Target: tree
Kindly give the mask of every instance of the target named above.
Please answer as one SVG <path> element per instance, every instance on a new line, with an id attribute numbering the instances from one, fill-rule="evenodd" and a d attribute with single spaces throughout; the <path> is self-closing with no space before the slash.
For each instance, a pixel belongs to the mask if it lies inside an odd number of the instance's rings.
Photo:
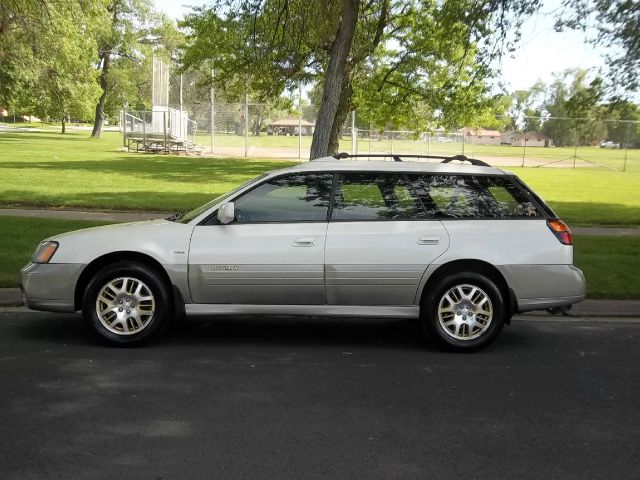
<path id="1" fill-rule="evenodd" d="M 101 0 L 78 2 L 59 2 L 52 0 L 9 0 L 0 7 L 0 54 L 3 60 L 0 64 L 0 102 L 16 109 L 23 109 L 43 117 L 54 117 L 62 120 L 62 133 L 65 133 L 65 120 L 71 116 L 84 120 L 92 118 L 91 106 L 99 95 L 93 63 L 93 53 L 96 49 L 95 38 L 102 22 L 105 11 Z"/>
<path id="2" fill-rule="evenodd" d="M 105 106 L 109 95 L 116 84 L 115 79 L 123 80 L 127 77 L 121 75 L 117 75 L 110 79 L 112 60 L 120 60 L 121 74 L 123 67 L 127 67 L 130 62 L 136 63 L 140 61 L 136 56 L 139 45 L 139 40 L 143 35 L 145 27 L 145 20 L 150 10 L 148 0 L 110 0 L 106 7 L 109 17 L 109 21 L 98 37 L 98 65 L 101 94 L 95 108 L 95 119 L 91 136 L 95 138 L 100 137 L 105 118 Z"/>
<path id="3" fill-rule="evenodd" d="M 525 109 L 525 114 L 523 124 L 523 131 L 528 132 L 537 131 L 541 131 L 542 121 L 542 112 L 540 108 L 534 107 L 530 107 Z"/>
<path id="4" fill-rule="evenodd" d="M 543 132 L 554 140 L 555 145 L 559 146 L 592 144 L 603 135 L 603 113 L 601 102 L 604 94 L 602 78 L 596 78 L 588 83 L 587 71 L 582 69 L 570 69 L 557 75 L 547 93 L 547 99 L 544 106 L 548 118 L 543 125 Z"/>
<path id="5" fill-rule="evenodd" d="M 537 81 L 529 90 L 516 90 L 510 95 L 512 100 L 510 107 L 507 111 L 507 115 L 509 116 L 512 130 L 518 130 L 523 129 L 526 131 L 531 131 L 531 121 L 527 120 L 528 114 L 535 112 L 535 106 L 540 102 L 540 98 L 544 92 L 545 86 L 543 82 Z"/>
<path id="6" fill-rule="evenodd" d="M 99 82 L 102 93 L 95 109 L 95 121 L 91 137 L 100 137 L 106 114 L 115 115 L 126 103 L 140 109 L 148 108 L 151 88 L 151 59 L 155 55 L 171 63 L 183 36 L 177 31 L 175 24 L 164 15 L 154 13 L 149 0 L 108 0 L 107 10 L 109 15 L 107 27 L 103 29 L 98 39 L 98 68 L 100 72 Z"/>
<path id="7" fill-rule="evenodd" d="M 626 100 L 622 100 L 605 106 L 604 108 L 607 114 L 607 119 L 612 120 L 607 122 L 607 139 L 618 145 L 622 148 L 625 146 L 634 145 L 638 146 L 640 142 L 640 107 L 632 102 Z"/>
<path id="8" fill-rule="evenodd" d="M 339 130 L 351 108 L 373 109 L 375 105 L 387 106 L 386 112 L 379 110 L 371 115 L 382 118 L 402 107 L 428 113 L 442 124 L 463 123 L 485 108 L 490 100 L 484 80 L 493 74 L 489 65 L 503 50 L 513 28 L 517 28 L 523 17 L 536 10 L 539 0 L 490 0 L 483 2 L 468 0 L 415 0 L 411 2 L 395 0 L 215 0 L 212 8 L 195 8 L 182 24 L 191 32 L 183 60 L 186 69 L 204 65 L 215 66 L 217 87 L 238 93 L 247 88 L 272 99 L 294 83 L 316 81 L 322 85 L 322 96 L 311 151 L 311 158 L 337 152 Z"/>
<path id="9" fill-rule="evenodd" d="M 33 54 L 27 42 L 28 37 L 37 38 L 37 35 L 49 25 L 49 2 L 45 0 L 38 1 L 24 0 L 3 0 L 0 4 L 0 106 L 18 109 L 25 103 L 27 86 L 34 80 L 31 69 L 27 67 L 32 59 Z"/>
<path id="10" fill-rule="evenodd" d="M 597 36 L 589 41 L 595 45 L 613 47 L 606 59 L 610 69 L 608 81 L 614 92 L 624 91 L 629 92 L 640 90 L 640 82 L 638 76 L 640 69 L 640 6 L 637 1 L 625 0 L 563 0 L 564 8 L 556 23 L 556 29 L 561 30 L 565 27 L 584 30 L 592 26 L 597 29 Z M 593 16 L 596 20 L 595 26 L 591 24 Z"/>

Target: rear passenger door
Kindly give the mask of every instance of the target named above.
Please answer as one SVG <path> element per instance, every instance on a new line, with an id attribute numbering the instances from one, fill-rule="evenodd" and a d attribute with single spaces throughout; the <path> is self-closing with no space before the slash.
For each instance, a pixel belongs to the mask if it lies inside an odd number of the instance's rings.
<path id="1" fill-rule="evenodd" d="M 428 265 L 448 249 L 449 241 L 448 234 L 439 220 L 429 217 L 407 176 L 394 173 L 354 173 L 336 173 L 336 183 L 325 249 L 325 285 L 328 305 L 412 305 L 422 276 Z"/>

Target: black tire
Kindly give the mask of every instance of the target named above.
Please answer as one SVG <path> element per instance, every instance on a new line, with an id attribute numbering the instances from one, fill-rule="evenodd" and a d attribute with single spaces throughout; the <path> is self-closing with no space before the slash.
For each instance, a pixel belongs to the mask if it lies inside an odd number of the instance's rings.
<path id="1" fill-rule="evenodd" d="M 123 346 L 136 346 L 155 339 L 164 331 L 173 315 L 172 301 L 169 287 L 155 270 L 143 264 L 123 261 L 107 266 L 95 274 L 86 287 L 82 304 L 82 311 L 85 319 L 98 336 L 112 345 Z M 102 320 L 97 310 L 99 307 L 112 312 L 104 315 Z M 105 301 L 113 295 L 113 308 Z M 98 297 L 108 285 L 113 285 L 106 290 L 98 303 Z M 130 295 L 125 292 L 130 291 Z"/>
<path id="2" fill-rule="evenodd" d="M 485 275 L 473 272 L 459 272 L 446 275 L 440 279 L 436 283 L 424 297 L 421 306 L 421 321 L 424 329 L 435 338 L 441 344 L 450 350 L 462 352 L 477 351 L 489 345 L 499 334 L 507 318 L 507 306 L 503 295 L 495 282 Z M 487 296 L 491 313 L 490 320 L 485 310 L 486 300 L 481 309 L 471 300 L 467 300 L 466 296 L 455 296 L 461 292 L 466 295 L 472 293 L 475 286 L 476 290 L 474 296 L 480 303 L 483 299 L 482 295 Z M 443 310 L 442 317 L 438 312 L 442 301 Z M 452 304 L 449 299 L 457 300 L 461 298 L 461 302 Z M 444 297 L 449 293 L 449 298 Z"/>

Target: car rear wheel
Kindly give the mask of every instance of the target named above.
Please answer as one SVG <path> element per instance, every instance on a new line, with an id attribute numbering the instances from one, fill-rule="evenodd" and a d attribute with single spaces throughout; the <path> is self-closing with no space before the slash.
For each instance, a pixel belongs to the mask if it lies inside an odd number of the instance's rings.
<path id="1" fill-rule="evenodd" d="M 162 279 L 153 269 L 141 264 L 125 262 L 120 262 L 100 270 L 91 280 L 86 289 L 83 301 L 83 315 L 95 332 L 103 339 L 113 344 L 131 346 L 137 345 L 157 337 L 165 328 L 171 315 L 171 302 L 167 287 Z"/>
<path id="2" fill-rule="evenodd" d="M 493 280 L 484 275 L 473 272 L 460 272 L 445 276 L 428 292 L 421 306 L 421 317 L 424 327 L 442 344 L 451 350 L 460 351 L 473 351 L 486 347 L 498 336 L 506 320 L 506 307 L 502 293 Z"/>

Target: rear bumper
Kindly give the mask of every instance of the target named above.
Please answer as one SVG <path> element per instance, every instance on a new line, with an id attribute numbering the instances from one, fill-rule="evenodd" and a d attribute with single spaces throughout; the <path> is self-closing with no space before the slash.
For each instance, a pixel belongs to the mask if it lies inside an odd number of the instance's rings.
<path id="1" fill-rule="evenodd" d="M 75 289 L 77 281 L 85 265 L 81 264 L 29 264 L 20 271 L 20 282 L 24 303 L 29 309 L 58 312 L 75 312 Z"/>
<path id="2" fill-rule="evenodd" d="M 507 265 L 500 268 L 509 285 L 515 294 L 518 312 L 567 306 L 581 302 L 585 297 L 586 282 L 583 272 L 573 265 Z"/>
<path id="3" fill-rule="evenodd" d="M 533 310 L 537 310 L 569 306 L 584 300 L 584 295 L 580 296 L 568 297 L 563 297 L 522 299 L 518 299 L 518 307 L 517 311 L 520 313 Z"/>

